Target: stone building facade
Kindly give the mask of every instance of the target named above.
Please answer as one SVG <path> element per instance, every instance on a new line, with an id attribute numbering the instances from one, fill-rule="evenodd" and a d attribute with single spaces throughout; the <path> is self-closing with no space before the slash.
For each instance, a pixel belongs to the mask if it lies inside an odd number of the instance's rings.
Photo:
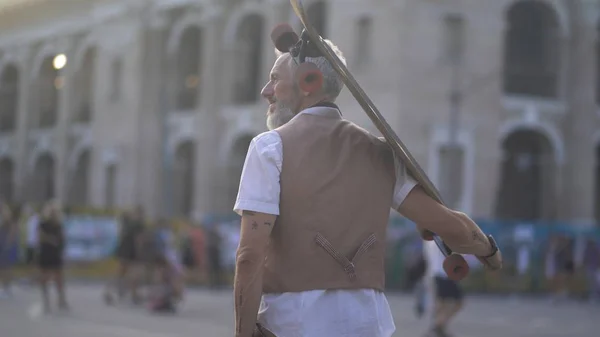
<path id="1" fill-rule="evenodd" d="M 36 202 L 53 196 L 71 205 L 91 205 L 97 207 L 125 207 L 141 203 L 151 215 L 182 215 L 231 211 L 247 146 L 252 137 L 265 130 L 266 103 L 259 95 L 275 57 L 269 36 L 271 28 L 284 20 L 300 27 L 286 0 L 0 0 L 0 193 L 7 199 Z M 574 220 L 589 221 L 598 217 L 600 130 L 598 58 L 598 0 L 304 0 L 317 28 L 342 49 L 356 78 L 451 204 L 477 217 L 513 219 Z M 338 101 L 346 117 L 375 132 L 373 125 L 346 89 Z"/>

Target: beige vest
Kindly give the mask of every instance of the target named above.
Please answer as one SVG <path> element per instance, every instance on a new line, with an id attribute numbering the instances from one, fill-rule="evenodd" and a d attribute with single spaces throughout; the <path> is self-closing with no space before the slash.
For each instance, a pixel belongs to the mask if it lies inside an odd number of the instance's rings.
<path id="1" fill-rule="evenodd" d="M 299 292 L 320 289 L 384 289 L 385 271 L 384 265 L 387 228 L 395 183 L 394 159 L 391 150 L 385 143 L 354 124 L 338 116 L 328 116 L 303 113 L 276 130 L 281 137 L 283 146 L 283 159 L 281 176 L 280 213 L 274 226 L 266 257 L 263 284 L 263 293 Z"/>

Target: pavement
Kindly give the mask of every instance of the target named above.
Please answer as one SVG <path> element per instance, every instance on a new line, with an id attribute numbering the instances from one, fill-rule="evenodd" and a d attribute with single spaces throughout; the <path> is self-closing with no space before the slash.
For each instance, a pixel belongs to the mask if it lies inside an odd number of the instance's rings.
<path id="1" fill-rule="evenodd" d="M 102 287 L 97 284 L 70 283 L 67 294 L 72 308 L 68 313 L 54 312 L 43 315 L 40 300 L 38 289 L 24 286 L 16 288 L 12 297 L 0 299 L 0 336 L 5 337 L 201 337 L 233 337 L 233 302 L 230 289 L 214 291 L 196 289 L 188 291 L 179 312 L 173 315 L 161 315 L 151 314 L 142 307 L 136 307 L 130 304 L 122 304 L 112 307 L 106 306 L 102 300 Z M 529 298 L 498 297 L 476 295 L 468 297 L 464 311 L 460 313 L 450 327 L 450 332 L 457 337 L 600 337 L 600 306 L 579 302 L 566 302 L 555 304 L 543 299 Z M 388 293 L 388 299 L 394 315 L 397 330 L 394 336 L 423 336 L 427 328 L 427 319 L 416 319 L 413 311 L 413 299 L 411 295 Z"/>

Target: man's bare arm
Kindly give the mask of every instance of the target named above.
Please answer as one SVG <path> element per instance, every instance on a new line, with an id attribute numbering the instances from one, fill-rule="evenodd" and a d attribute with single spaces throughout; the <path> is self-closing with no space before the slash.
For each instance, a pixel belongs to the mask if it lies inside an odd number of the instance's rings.
<path id="1" fill-rule="evenodd" d="M 255 328 L 258 311 L 262 294 L 262 288 L 263 266 L 267 247 L 272 229 L 276 219 L 276 215 L 247 211 L 242 213 L 240 242 L 236 255 L 236 268 L 234 282 L 235 323 L 236 327 L 235 334 L 236 337 L 251 337 Z"/>
<path id="2" fill-rule="evenodd" d="M 485 235 L 477 225 L 466 214 L 452 210 L 442 205 L 427 195 L 425 191 L 417 185 L 408 195 L 397 210 L 401 214 L 417 224 L 421 231 L 426 230 L 435 233 L 443 239 L 447 246 L 457 253 L 474 255 L 480 257 L 486 257 L 493 253 L 491 244 Z"/>

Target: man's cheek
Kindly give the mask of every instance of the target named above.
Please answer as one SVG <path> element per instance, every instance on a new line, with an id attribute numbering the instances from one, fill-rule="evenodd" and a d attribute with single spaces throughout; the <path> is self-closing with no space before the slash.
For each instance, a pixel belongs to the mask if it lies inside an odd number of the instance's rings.
<path id="1" fill-rule="evenodd" d="M 275 94 L 281 97 L 285 97 L 289 96 L 292 86 L 286 83 L 279 83 L 274 87 Z"/>

